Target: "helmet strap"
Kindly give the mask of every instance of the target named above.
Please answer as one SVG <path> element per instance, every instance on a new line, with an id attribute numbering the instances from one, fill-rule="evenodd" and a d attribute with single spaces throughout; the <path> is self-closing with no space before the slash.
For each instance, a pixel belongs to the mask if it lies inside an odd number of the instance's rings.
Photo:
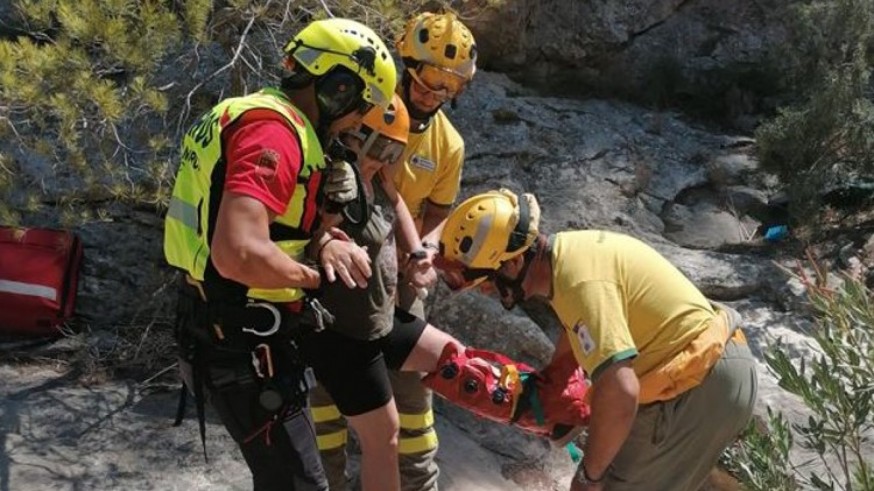
<path id="1" fill-rule="evenodd" d="M 519 220 L 511 233 L 509 234 L 506 252 L 511 253 L 516 251 L 525 246 L 527 241 L 529 228 L 530 216 L 529 206 L 525 197 L 520 195 L 517 200 L 519 209 Z"/>
<path id="2" fill-rule="evenodd" d="M 500 274 L 494 275 L 494 282 L 500 294 L 502 306 L 507 310 L 511 310 L 519 303 L 525 300 L 525 293 L 522 285 L 528 273 L 530 265 L 533 261 L 529 250 L 524 253 L 523 258 L 524 264 L 515 279 L 510 279 Z"/>
<path id="3" fill-rule="evenodd" d="M 282 78 L 280 84 L 281 89 L 286 92 L 300 90 L 312 83 L 314 78 L 310 73 L 297 67 L 294 71 Z"/>

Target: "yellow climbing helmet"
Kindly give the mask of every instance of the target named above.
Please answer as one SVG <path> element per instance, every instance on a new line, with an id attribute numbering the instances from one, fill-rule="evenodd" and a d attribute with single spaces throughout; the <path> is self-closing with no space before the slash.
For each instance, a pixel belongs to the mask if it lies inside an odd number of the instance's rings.
<path id="1" fill-rule="evenodd" d="M 397 74 L 394 62 L 385 44 L 372 29 L 354 20 L 338 18 L 313 21 L 294 36 L 284 48 L 284 52 L 308 72 L 317 77 L 327 74 L 340 65 L 358 76 L 363 84 L 361 96 L 366 103 L 385 108 L 389 107 L 397 80 Z"/>
<path id="2" fill-rule="evenodd" d="M 448 217 L 440 239 L 441 257 L 449 262 L 456 262 L 471 270 L 498 270 L 502 263 L 523 253 L 531 246 L 538 234 L 540 211 L 536 198 L 531 194 L 523 194 L 518 196 L 505 188 L 473 196 L 459 205 Z"/>
<path id="3" fill-rule="evenodd" d="M 396 42 L 397 49 L 406 66 L 422 78 L 431 87 L 446 87 L 452 90 L 459 82 L 463 85 L 472 79 L 476 70 L 477 48 L 472 32 L 451 12 L 441 13 L 425 12 L 409 20 L 402 34 Z"/>

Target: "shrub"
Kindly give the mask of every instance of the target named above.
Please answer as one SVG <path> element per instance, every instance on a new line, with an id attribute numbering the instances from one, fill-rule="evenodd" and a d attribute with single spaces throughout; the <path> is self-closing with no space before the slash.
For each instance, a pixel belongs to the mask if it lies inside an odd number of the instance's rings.
<path id="1" fill-rule="evenodd" d="M 874 106 L 871 101 L 870 75 L 874 50 L 874 3 L 869 0 L 804 0 L 790 9 L 790 38 L 785 45 L 785 86 L 793 93 L 798 95 L 796 102 L 780 109 L 775 117 L 758 128 L 759 153 L 763 167 L 778 174 L 786 185 L 791 199 L 790 207 L 796 218 L 803 222 L 813 222 L 820 207 L 820 193 L 825 188 L 844 184 L 848 180 L 869 176 L 874 172 Z"/>
<path id="2" fill-rule="evenodd" d="M 752 427 L 740 445 L 731 454 L 731 467 L 749 489 L 755 491 L 789 491 L 803 487 L 821 490 L 874 491 L 874 460 L 865 445 L 874 429 L 874 318 L 874 298 L 860 278 L 847 277 L 839 290 L 833 290 L 825 286 L 826 275 L 818 268 L 816 278 L 801 277 L 807 288 L 809 300 L 817 322 L 810 334 L 820 349 L 815 359 L 803 359 L 796 366 L 778 345 L 766 353 L 767 364 L 778 379 L 780 387 L 800 397 L 810 414 L 806 422 L 788 424 L 780 413 L 769 410 L 769 420 L 765 431 Z M 817 471 L 789 463 L 789 452 L 795 443 L 815 455 Z"/>

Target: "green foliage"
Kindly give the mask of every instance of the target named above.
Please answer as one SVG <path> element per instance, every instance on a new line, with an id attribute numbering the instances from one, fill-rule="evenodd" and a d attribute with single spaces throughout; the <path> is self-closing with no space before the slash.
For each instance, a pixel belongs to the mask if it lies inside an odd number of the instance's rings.
<path id="1" fill-rule="evenodd" d="M 799 488 L 792 474 L 792 465 L 788 454 L 794 443 L 793 436 L 788 423 L 781 413 L 768 408 L 768 418 L 765 429 L 760 429 L 754 420 L 742 437 L 741 443 L 729 449 L 723 460 L 727 469 L 741 480 L 749 491 L 794 491 Z"/>
<path id="2" fill-rule="evenodd" d="M 752 430 L 732 460 L 745 485 L 752 490 L 797 490 L 796 482 L 808 488 L 821 490 L 874 491 L 874 462 L 865 446 L 874 428 L 874 298 L 861 279 L 847 277 L 839 290 L 828 289 L 824 283 L 825 274 L 817 268 L 817 277 L 812 279 L 802 276 L 817 322 L 811 334 L 819 349 L 819 354 L 812 359 L 803 359 L 796 365 L 778 345 L 765 354 L 768 365 L 778 379 L 780 387 L 800 397 L 809 411 L 807 422 L 793 424 L 792 428 L 801 447 L 814 455 L 821 470 L 815 472 L 789 465 L 789 450 L 794 442 L 781 415 L 772 413 L 767 433 Z"/>
<path id="3" fill-rule="evenodd" d="M 290 35 L 312 19 L 334 16 L 352 17 L 373 27 L 390 45 L 408 17 L 430 2 L 390 0 L 310 0 L 298 2 L 271 0 L 175 0 L 14 0 L 13 4 L 25 33 L 0 43 L 0 153 L 0 223 L 18 223 L 22 216 L 45 209 L 45 205 L 58 205 L 61 223 L 73 224 L 102 215 L 108 203 L 121 202 L 160 209 L 168 202 L 179 139 L 193 118 L 213 104 L 218 97 L 246 93 L 277 83 L 282 48 Z M 27 172 L 32 164 L 53 170 L 45 187 L 44 171 Z"/>
<path id="4" fill-rule="evenodd" d="M 208 40 L 206 35 L 207 31 L 207 24 L 212 8 L 212 0 L 187 0 L 184 5 L 184 10 L 188 35 L 194 37 L 197 41 L 202 43 Z"/>
<path id="5" fill-rule="evenodd" d="M 143 146 L 141 136 L 150 133 L 148 122 L 162 119 L 169 108 L 167 97 L 155 84 L 163 61 L 181 46 L 183 36 L 180 15 L 160 1 L 116 0 L 21 0 L 14 5 L 28 30 L 26 35 L 0 41 L 0 121 L 7 136 L 14 137 L 16 160 L 8 153 L 7 160 L 29 161 L 43 157 L 54 171 L 55 182 L 67 182 L 60 195 L 44 195 L 45 186 L 37 186 L 30 173 L 17 171 L 10 186 L 0 186 L 0 220 L 17 223 L 20 211 L 31 213 L 40 210 L 45 203 L 63 205 L 60 222 L 75 223 L 89 203 L 115 199 L 135 201 L 137 195 L 161 185 L 141 175 L 135 165 L 145 155 L 166 159 L 170 156 L 165 146 L 159 149 Z M 130 192 L 117 194 L 118 182 L 125 182 Z"/>
<path id="6" fill-rule="evenodd" d="M 775 118 L 762 125 L 757 131 L 760 158 L 764 167 L 778 174 L 786 184 L 792 198 L 792 211 L 802 221 L 813 221 L 819 208 L 818 196 L 824 186 L 839 183 L 848 178 L 871 175 L 874 170 L 874 107 L 871 100 L 871 69 L 874 58 L 874 3 L 869 0 L 806 0 L 795 5 L 791 12 L 790 39 L 785 43 L 784 70 L 786 87 L 799 96 L 798 102 L 781 109 Z"/>

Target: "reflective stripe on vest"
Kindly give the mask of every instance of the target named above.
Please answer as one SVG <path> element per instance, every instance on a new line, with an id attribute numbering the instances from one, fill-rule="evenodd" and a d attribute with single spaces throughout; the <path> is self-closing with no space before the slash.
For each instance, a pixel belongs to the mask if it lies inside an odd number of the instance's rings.
<path id="1" fill-rule="evenodd" d="M 184 137 L 180 165 L 165 221 L 164 251 L 167 262 L 185 271 L 196 280 L 203 281 L 210 251 L 207 239 L 210 235 L 210 195 L 213 173 L 223 160 L 221 133 L 248 111 L 259 109 L 271 111 L 280 115 L 297 135 L 300 144 L 303 161 L 295 188 L 285 213 L 274 220 L 274 224 L 294 233 L 295 240 L 273 240 L 284 253 L 296 260 L 302 259 L 316 215 L 316 196 L 325 162 L 323 152 L 314 128 L 300 111 L 290 104 L 282 93 L 274 89 L 265 89 L 249 96 L 225 99 L 197 121 Z M 303 297 L 303 292 L 297 288 L 280 289 L 249 289 L 248 297 L 275 302 L 290 302 Z"/>
<path id="2" fill-rule="evenodd" d="M 27 283 L 9 280 L 0 280 L 0 292 L 12 293 L 20 295 L 39 297 L 52 301 L 56 301 L 58 296 L 56 289 L 51 287 L 32 283 Z"/>

